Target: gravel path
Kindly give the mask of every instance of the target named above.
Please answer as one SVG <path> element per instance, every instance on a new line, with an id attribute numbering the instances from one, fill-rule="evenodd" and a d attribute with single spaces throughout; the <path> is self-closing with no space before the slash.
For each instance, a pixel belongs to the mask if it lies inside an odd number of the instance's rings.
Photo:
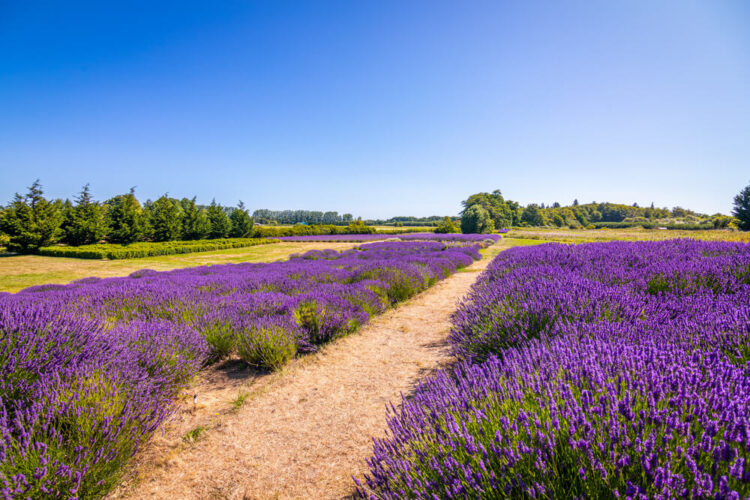
<path id="1" fill-rule="evenodd" d="M 401 393 L 408 393 L 418 381 L 450 360 L 446 339 L 450 326 L 449 319 L 456 305 L 491 259 L 486 257 L 462 272 L 458 272 L 403 304 L 375 318 L 357 333 L 332 343 L 319 353 L 296 360 L 279 373 L 263 376 L 247 372 L 236 362 L 205 374 L 191 393 L 197 394 L 196 405 L 188 394 L 181 411 L 139 460 L 134 476 L 113 497 L 186 499 L 227 498 L 231 499 L 304 498 L 342 498 L 353 493 L 352 475 L 359 476 L 366 470 L 365 460 L 372 452 L 372 436 L 382 436 L 385 429 L 385 407 L 390 402 L 399 403 Z M 200 426 L 208 428 L 197 440 L 185 439 L 185 431 Z M 239 392 L 248 396 L 240 410 L 232 410 L 230 402 Z"/>

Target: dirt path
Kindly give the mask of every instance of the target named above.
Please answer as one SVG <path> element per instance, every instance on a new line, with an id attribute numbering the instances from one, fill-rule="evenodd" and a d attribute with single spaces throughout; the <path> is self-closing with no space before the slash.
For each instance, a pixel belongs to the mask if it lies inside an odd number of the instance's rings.
<path id="1" fill-rule="evenodd" d="M 351 475 L 361 475 L 366 469 L 365 459 L 372 453 L 372 436 L 382 436 L 385 428 L 385 406 L 390 402 L 398 403 L 401 393 L 408 393 L 418 380 L 450 360 L 445 340 L 449 329 L 449 318 L 457 303 L 491 259 L 487 256 L 464 271 L 456 273 L 418 296 L 376 318 L 356 334 L 339 340 L 315 355 L 301 358 L 279 373 L 263 377 L 248 374 L 231 364 L 203 379 L 195 389 L 199 403 L 192 409 L 192 396 L 184 405 L 185 409 L 162 437 L 157 438 L 151 449 L 144 452 L 137 478 L 115 495 L 133 498 L 205 499 L 210 498 L 342 498 L 353 492 Z M 193 443 L 183 438 L 186 429 L 195 429 L 199 425 L 209 429 Z M 244 388 L 247 399 L 239 410 L 230 410 L 232 399 Z"/>

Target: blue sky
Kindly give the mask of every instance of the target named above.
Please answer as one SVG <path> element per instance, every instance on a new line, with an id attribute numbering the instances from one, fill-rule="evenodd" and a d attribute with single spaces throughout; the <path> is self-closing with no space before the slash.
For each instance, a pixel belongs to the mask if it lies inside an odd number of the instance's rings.
<path id="1" fill-rule="evenodd" d="M 501 189 L 506 197 L 523 202 L 606 201 L 688 207 L 708 213 L 730 212 L 732 197 L 750 181 L 750 3 L 741 0 L 444 2 L 400 1 L 129 2 L 0 2 L 0 204 L 40 177 L 49 197 L 73 197 L 88 181 L 96 198 L 104 199 L 135 186 L 138 198 L 197 196 L 199 201 L 235 204 L 240 198 L 251 208 L 336 210 L 369 217 L 458 213 L 461 201 L 473 192 Z"/>

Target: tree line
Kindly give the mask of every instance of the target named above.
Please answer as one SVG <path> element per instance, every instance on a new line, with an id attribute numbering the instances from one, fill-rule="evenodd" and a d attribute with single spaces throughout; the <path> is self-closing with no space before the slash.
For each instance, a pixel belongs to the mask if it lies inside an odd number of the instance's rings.
<path id="1" fill-rule="evenodd" d="M 32 253 L 45 246 L 60 243 L 76 246 L 101 242 L 128 244 L 143 241 L 166 241 L 211 239 L 233 237 L 251 237 L 253 233 L 253 220 L 241 200 L 236 207 L 225 207 L 213 201 L 209 206 L 197 205 L 195 197 L 178 199 L 170 197 L 166 194 L 153 201 L 148 200 L 141 205 L 132 188 L 128 193 L 115 196 L 102 202 L 93 199 L 87 183 L 72 203 L 69 199 L 48 200 L 44 196 L 41 184 L 37 179 L 29 188 L 27 193 L 23 195 L 17 193 L 12 201 L 0 210 L 0 231 L 6 235 L 8 251 L 24 253 Z"/>
<path id="2" fill-rule="evenodd" d="M 671 209 L 655 207 L 653 203 L 646 207 L 641 207 L 636 203 L 629 205 L 605 202 L 580 204 L 576 198 L 570 206 L 563 206 L 557 202 L 550 205 L 532 203 L 524 206 L 514 201 L 505 199 L 499 189 L 489 193 L 475 193 L 462 202 L 461 221 L 461 230 L 465 233 L 486 233 L 511 227 L 538 226 L 581 228 L 641 226 L 648 227 L 678 223 L 683 227 L 694 228 L 712 228 L 745 227 L 735 208 L 736 218 L 718 213 L 711 216 L 680 207 L 675 207 Z M 749 187 L 742 192 L 749 191 L 746 196 L 750 197 Z"/>
<path id="3" fill-rule="evenodd" d="M 399 227 L 408 227 L 412 226 L 419 227 L 437 227 L 444 223 L 446 216 L 433 215 L 433 216 L 424 217 L 406 216 L 398 216 L 387 219 L 369 219 L 365 221 L 367 224 L 376 225 L 381 225 Z M 453 222 L 458 222 L 459 218 L 457 217 L 449 217 L 447 218 Z"/>

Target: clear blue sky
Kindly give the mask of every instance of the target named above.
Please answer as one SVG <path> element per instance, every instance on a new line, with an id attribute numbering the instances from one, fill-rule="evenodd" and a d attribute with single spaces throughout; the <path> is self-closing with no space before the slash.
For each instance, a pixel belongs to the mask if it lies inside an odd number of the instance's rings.
<path id="1" fill-rule="evenodd" d="M 99 200 L 137 187 L 139 199 L 197 195 L 199 202 L 233 204 L 240 198 L 251 208 L 328 209 L 368 216 L 455 214 L 468 194 L 500 188 L 507 197 L 522 202 L 612 201 L 667 206 L 679 205 L 710 213 L 730 211 L 732 197 L 750 181 L 750 3 L 744 0 L 443 2 L 434 1 L 94 2 L 0 1 L 0 204 L 40 177 L 49 197 L 73 197 L 87 181 Z"/>

